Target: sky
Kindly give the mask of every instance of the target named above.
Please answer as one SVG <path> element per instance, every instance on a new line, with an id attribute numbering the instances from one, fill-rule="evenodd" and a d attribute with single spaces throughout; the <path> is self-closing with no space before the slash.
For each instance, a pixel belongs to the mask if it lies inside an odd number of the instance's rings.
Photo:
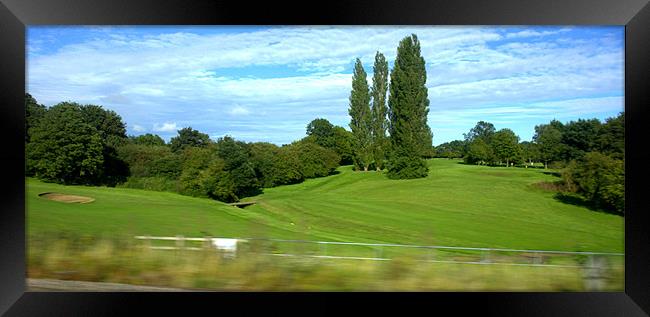
<path id="1" fill-rule="evenodd" d="M 215 140 L 226 135 L 248 142 L 270 142 L 280 145 L 304 138 L 307 124 L 315 118 L 323 118 L 350 131 L 348 110 L 353 66 L 356 58 L 361 58 L 371 86 L 375 52 L 383 52 L 392 70 L 399 40 L 414 33 L 420 39 L 422 55 L 426 62 L 428 97 L 430 101 L 428 123 L 433 131 L 433 145 L 460 139 L 480 120 L 492 122 L 497 129 L 510 128 L 524 141 L 531 141 L 535 126 L 556 119 L 562 121 L 596 118 L 604 121 L 624 110 L 624 26 L 524 26 L 520 27 L 474 26 L 203 26 L 128 27 L 84 26 L 29 26 L 27 31 L 26 90 L 40 103 L 49 106 L 65 101 L 99 105 L 118 113 L 126 124 L 128 135 L 157 134 L 168 142 L 181 128 L 190 126 L 208 135 Z"/>

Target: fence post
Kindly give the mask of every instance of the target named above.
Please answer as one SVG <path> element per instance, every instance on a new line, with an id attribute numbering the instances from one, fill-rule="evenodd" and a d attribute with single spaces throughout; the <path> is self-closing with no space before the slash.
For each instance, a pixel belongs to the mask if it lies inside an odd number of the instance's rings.
<path id="1" fill-rule="evenodd" d="M 327 244 L 323 243 L 321 243 L 321 250 L 323 255 L 326 256 L 327 254 Z"/>
<path id="2" fill-rule="evenodd" d="M 176 245 L 177 249 L 183 249 L 184 247 L 184 237 L 182 236 L 176 236 Z"/>
<path id="3" fill-rule="evenodd" d="M 383 246 L 378 246 L 376 250 L 376 257 L 379 258 L 383 258 Z"/>
<path id="4" fill-rule="evenodd" d="M 584 284 L 587 291 L 600 291 L 605 287 L 606 281 L 607 262 L 606 258 L 602 256 L 590 255 L 587 260 L 584 266 L 584 271 L 583 275 L 584 279 Z"/>
<path id="5" fill-rule="evenodd" d="M 482 254 L 482 258 L 481 262 L 485 263 L 489 263 L 490 261 L 489 250 L 483 250 Z"/>

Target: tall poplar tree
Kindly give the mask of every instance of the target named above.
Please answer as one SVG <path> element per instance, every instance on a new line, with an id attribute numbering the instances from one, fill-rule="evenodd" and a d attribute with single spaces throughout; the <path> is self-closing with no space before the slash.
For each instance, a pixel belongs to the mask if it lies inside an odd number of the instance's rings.
<path id="1" fill-rule="evenodd" d="M 373 84 L 371 92 L 372 96 L 372 130 L 373 156 L 377 171 L 383 169 L 389 144 L 386 134 L 388 127 L 386 97 L 388 86 L 388 64 L 383 54 L 377 51 L 375 58 L 373 73 Z"/>
<path id="2" fill-rule="evenodd" d="M 388 177 L 401 179 L 426 177 L 428 173 L 428 168 L 425 161 L 421 157 L 431 146 L 432 133 L 427 123 L 427 117 L 429 109 L 428 91 L 425 85 L 426 79 L 425 61 L 420 53 L 420 45 L 417 35 L 413 34 L 400 40 L 394 67 L 391 73 L 390 90 L 390 95 L 388 100 L 390 125 L 391 155 L 388 170 Z"/>
<path id="3" fill-rule="evenodd" d="M 363 168 L 366 172 L 372 159 L 372 142 L 370 104 L 370 97 L 367 79 L 367 75 L 359 58 L 357 58 L 355 64 L 352 82 L 352 88 L 349 100 L 350 100 L 349 114 L 351 117 L 350 127 L 352 131 L 354 140 L 354 163 L 357 169 Z"/>

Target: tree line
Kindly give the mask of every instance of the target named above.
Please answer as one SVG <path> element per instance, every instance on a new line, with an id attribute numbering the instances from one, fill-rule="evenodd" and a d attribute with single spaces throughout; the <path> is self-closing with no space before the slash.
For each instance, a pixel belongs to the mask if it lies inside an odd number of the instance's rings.
<path id="1" fill-rule="evenodd" d="M 44 181 L 70 185 L 74 184 L 114 186 L 176 192 L 185 195 L 210 198 L 226 202 L 234 202 L 244 197 L 258 194 L 264 188 L 301 182 L 305 179 L 330 175 L 340 164 L 352 164 L 352 134 L 322 118 L 315 119 L 307 125 L 306 137 L 292 143 L 281 146 L 264 142 L 246 143 L 225 135 L 214 142 L 208 135 L 190 127 L 181 128 L 168 144 L 159 135 L 149 134 L 127 137 L 125 124 L 117 113 L 95 105 L 83 105 L 72 102 L 62 102 L 48 108 L 40 104 L 30 95 L 26 93 L 26 175 L 36 177 Z"/>
<path id="2" fill-rule="evenodd" d="M 532 141 L 519 142 L 519 137 L 508 128 L 497 131 L 492 123 L 480 121 L 464 135 L 464 140 L 456 140 L 438 145 L 433 150 L 435 157 L 454 158 L 461 158 L 468 164 L 499 166 L 514 166 L 531 167 L 536 163 L 542 163 L 544 168 L 552 167 L 561 171 L 562 183 L 561 191 L 578 195 L 595 207 L 609 210 L 624 214 L 624 161 L 625 151 L 624 136 L 625 132 L 624 119 L 624 111 L 615 117 L 607 118 L 603 123 L 597 119 L 581 119 L 564 123 L 554 119 L 548 123 L 535 126 L 535 131 Z"/>

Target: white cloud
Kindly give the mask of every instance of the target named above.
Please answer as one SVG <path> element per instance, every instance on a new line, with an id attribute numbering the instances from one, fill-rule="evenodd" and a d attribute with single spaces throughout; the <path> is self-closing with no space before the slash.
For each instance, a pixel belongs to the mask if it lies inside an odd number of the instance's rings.
<path id="1" fill-rule="evenodd" d="M 506 36 L 506 38 L 516 38 L 535 37 L 539 37 L 561 33 L 567 32 L 571 30 L 568 28 L 561 28 L 563 29 L 556 30 L 544 31 L 524 30 L 519 32 L 509 33 Z"/>
<path id="2" fill-rule="evenodd" d="M 174 132 L 178 127 L 172 121 L 191 123 L 193 127 L 211 135 L 222 135 L 227 132 L 251 138 L 264 136 L 269 130 L 267 139 L 290 141 L 303 136 L 305 124 L 317 117 L 326 117 L 336 125 L 348 126 L 347 110 L 351 81 L 349 70 L 356 57 L 361 58 L 370 81 L 375 52 L 382 51 L 390 63 L 394 60 L 398 42 L 405 36 L 415 32 L 419 37 L 427 67 L 427 84 L 431 101 L 430 122 L 440 125 L 446 113 L 467 113 L 448 119 L 473 121 L 476 116 L 491 115 L 480 111 L 504 112 L 512 115 L 543 116 L 543 112 L 529 109 L 557 109 L 545 100 L 587 100 L 597 95 L 623 95 L 623 50 L 619 43 L 622 37 L 606 35 L 588 40 L 576 40 L 571 37 L 573 31 L 580 28 L 521 28 L 507 34 L 503 29 L 490 27 L 277 27 L 240 33 L 209 32 L 191 33 L 187 31 L 142 35 L 123 28 L 91 28 L 93 37 L 47 51 L 45 46 L 56 44 L 56 37 L 39 44 L 39 39 L 28 38 L 27 82 L 30 93 L 40 102 L 49 105 L 67 100 L 104 105 L 118 112 L 127 123 L 136 122 L 160 132 Z M 257 66 L 275 67 L 288 73 L 259 76 L 237 76 L 238 71 L 255 72 Z M 593 109 L 599 105 L 574 105 L 574 112 Z M 263 113 L 265 118 L 263 123 L 255 116 Z M 251 132 L 255 125 L 266 130 Z M 58 30 L 57 36 L 65 36 L 64 30 Z M 530 103 L 541 103 L 528 109 Z"/>
<path id="3" fill-rule="evenodd" d="M 136 124 L 134 124 L 133 129 L 134 131 L 138 132 L 142 132 L 146 131 L 146 127 L 145 129 L 143 126 Z"/>
<path id="4" fill-rule="evenodd" d="M 153 131 L 160 132 L 173 132 L 178 130 L 177 125 L 176 123 L 165 123 L 161 125 L 156 123 L 153 127 Z"/>
<path id="5" fill-rule="evenodd" d="M 243 115 L 247 115 L 251 113 L 247 108 L 240 106 L 236 106 L 230 110 L 229 113 L 232 115 L 240 116 Z"/>

